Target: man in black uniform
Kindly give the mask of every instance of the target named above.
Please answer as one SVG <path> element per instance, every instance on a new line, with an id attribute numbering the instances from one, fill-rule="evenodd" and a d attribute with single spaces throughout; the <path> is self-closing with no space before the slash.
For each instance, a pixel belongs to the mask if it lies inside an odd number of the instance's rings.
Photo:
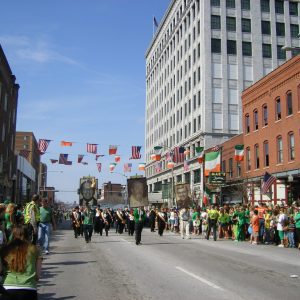
<path id="1" fill-rule="evenodd" d="M 155 232 L 155 225 L 156 213 L 155 208 L 153 205 L 149 214 L 149 223 L 151 231 L 151 232 Z"/>

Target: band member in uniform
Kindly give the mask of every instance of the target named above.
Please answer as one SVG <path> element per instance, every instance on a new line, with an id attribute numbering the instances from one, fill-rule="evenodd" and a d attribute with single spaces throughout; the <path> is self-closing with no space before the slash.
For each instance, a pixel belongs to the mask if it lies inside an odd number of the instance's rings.
<path id="1" fill-rule="evenodd" d="M 149 214 L 149 223 L 151 231 L 151 232 L 155 232 L 155 223 L 156 213 L 155 208 L 153 205 Z"/>
<path id="2" fill-rule="evenodd" d="M 94 227 L 94 233 L 100 233 L 100 225 L 101 227 L 100 222 L 101 224 L 100 216 L 101 212 L 99 207 L 97 207 L 95 212 Z"/>
<path id="3" fill-rule="evenodd" d="M 158 232 L 159 235 L 162 236 L 167 223 L 167 215 L 165 211 L 166 210 L 162 208 L 160 212 L 157 213 Z"/>
<path id="4" fill-rule="evenodd" d="M 108 232 L 110 228 L 110 225 L 112 221 L 112 218 L 110 213 L 108 209 L 105 209 L 101 214 L 103 222 L 104 228 L 106 235 L 107 236 L 108 236 Z"/>
<path id="5" fill-rule="evenodd" d="M 84 215 L 83 212 L 84 208 L 81 206 L 80 205 L 79 211 L 80 227 L 80 234 L 83 238 L 84 233 L 83 230 L 83 228 Z"/>
<path id="6" fill-rule="evenodd" d="M 116 217 L 118 226 L 118 232 L 119 234 L 123 234 L 124 227 L 125 227 L 126 220 L 125 213 L 120 209 L 122 208 L 119 208 L 116 213 Z"/>
<path id="7" fill-rule="evenodd" d="M 144 209 L 144 207 L 139 207 L 134 210 L 135 229 L 135 235 L 136 245 L 139 245 L 141 242 L 141 235 L 144 224 L 146 220 L 146 213 Z"/>
<path id="8" fill-rule="evenodd" d="M 129 235 L 133 236 L 135 228 L 135 224 L 134 215 L 133 209 L 130 209 L 129 216 L 128 215 L 129 220 L 128 227 L 128 235 Z"/>
<path id="9" fill-rule="evenodd" d="M 74 237 L 77 238 L 80 234 L 80 221 L 79 208 L 77 205 L 73 210 L 70 216 L 70 217 L 72 221 L 72 225 L 74 232 Z"/>

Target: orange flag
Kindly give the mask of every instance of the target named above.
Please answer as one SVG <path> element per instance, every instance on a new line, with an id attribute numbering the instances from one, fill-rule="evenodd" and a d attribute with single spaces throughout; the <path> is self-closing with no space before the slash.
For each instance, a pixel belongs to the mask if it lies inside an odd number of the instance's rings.
<path id="1" fill-rule="evenodd" d="M 61 146 L 72 146 L 73 143 L 72 142 L 62 141 L 61 142 Z"/>

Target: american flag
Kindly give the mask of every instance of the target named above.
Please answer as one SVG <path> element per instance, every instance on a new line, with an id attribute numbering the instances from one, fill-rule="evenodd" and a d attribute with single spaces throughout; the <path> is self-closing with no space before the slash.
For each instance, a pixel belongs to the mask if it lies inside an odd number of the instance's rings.
<path id="1" fill-rule="evenodd" d="M 133 163 L 125 163 L 124 166 L 124 172 L 131 172 L 132 164 Z"/>
<path id="2" fill-rule="evenodd" d="M 91 144 L 87 143 L 87 152 L 90 153 L 96 154 L 97 152 L 97 145 L 99 144 Z"/>
<path id="3" fill-rule="evenodd" d="M 100 173 L 101 171 L 102 164 L 100 163 L 95 164 L 97 165 L 97 168 Z"/>
<path id="4" fill-rule="evenodd" d="M 220 150 L 220 146 L 219 145 L 215 145 L 217 146 L 212 147 L 211 151 L 212 151 L 216 152 Z"/>
<path id="5" fill-rule="evenodd" d="M 262 194 L 267 194 L 269 189 L 274 182 L 276 181 L 276 177 L 273 176 L 267 172 L 265 172 L 265 173 L 262 185 Z"/>
<path id="6" fill-rule="evenodd" d="M 50 159 L 51 163 L 53 164 L 58 162 L 58 160 L 56 159 Z"/>
<path id="7" fill-rule="evenodd" d="M 173 153 L 171 152 L 167 152 L 166 157 L 166 161 L 169 162 L 173 161 Z"/>
<path id="8" fill-rule="evenodd" d="M 184 160 L 184 154 L 185 148 L 183 147 L 176 147 L 174 148 L 173 157 L 173 161 L 176 163 L 182 163 Z"/>
<path id="9" fill-rule="evenodd" d="M 86 165 L 88 165 L 88 162 L 81 162 L 81 164 Z"/>
<path id="10" fill-rule="evenodd" d="M 39 139 L 38 148 L 41 155 L 43 155 L 46 151 L 48 147 L 50 142 L 51 142 L 51 140 L 43 139 Z"/>
<path id="11" fill-rule="evenodd" d="M 155 172 L 158 173 L 162 171 L 162 163 L 163 162 L 160 161 L 156 162 L 155 167 Z"/>
<path id="12" fill-rule="evenodd" d="M 140 149 L 141 151 L 141 146 L 132 146 L 132 155 L 130 159 L 139 159 L 141 158 Z"/>
<path id="13" fill-rule="evenodd" d="M 84 157 L 84 155 L 78 155 L 78 163 L 81 163 Z"/>
<path id="14" fill-rule="evenodd" d="M 27 159 L 29 158 L 29 155 L 31 151 L 23 149 L 19 151 L 19 155 Z"/>
<path id="15" fill-rule="evenodd" d="M 97 154 L 96 153 L 95 160 L 97 161 L 99 157 L 103 157 L 105 155 Z"/>
<path id="16" fill-rule="evenodd" d="M 70 165 L 72 165 L 72 161 L 68 161 L 68 154 L 60 154 L 59 159 L 59 164 Z"/>

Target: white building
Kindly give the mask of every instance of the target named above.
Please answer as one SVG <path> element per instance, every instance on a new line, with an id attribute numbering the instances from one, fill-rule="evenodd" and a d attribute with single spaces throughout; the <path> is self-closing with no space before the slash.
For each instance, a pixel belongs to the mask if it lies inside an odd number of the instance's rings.
<path id="1" fill-rule="evenodd" d="M 190 170 L 184 173 L 183 164 L 175 165 L 173 172 L 175 182 L 190 182 L 191 189 L 198 197 L 201 193 L 202 169 L 195 157 L 195 146 L 202 146 L 206 149 L 220 143 L 242 131 L 242 110 L 240 94 L 245 89 L 284 62 L 291 54 L 281 50 L 282 45 L 299 46 L 298 34 L 299 30 L 300 10 L 298 1 L 273 0 L 172 0 L 156 32 L 146 53 L 146 130 L 145 134 L 146 156 L 146 175 L 150 193 L 161 189 L 161 185 L 171 181 L 172 174 L 162 159 L 162 171 L 157 173 L 154 164 L 150 159 L 154 146 L 164 145 L 164 153 L 178 145 L 190 150 L 189 161 Z"/>

